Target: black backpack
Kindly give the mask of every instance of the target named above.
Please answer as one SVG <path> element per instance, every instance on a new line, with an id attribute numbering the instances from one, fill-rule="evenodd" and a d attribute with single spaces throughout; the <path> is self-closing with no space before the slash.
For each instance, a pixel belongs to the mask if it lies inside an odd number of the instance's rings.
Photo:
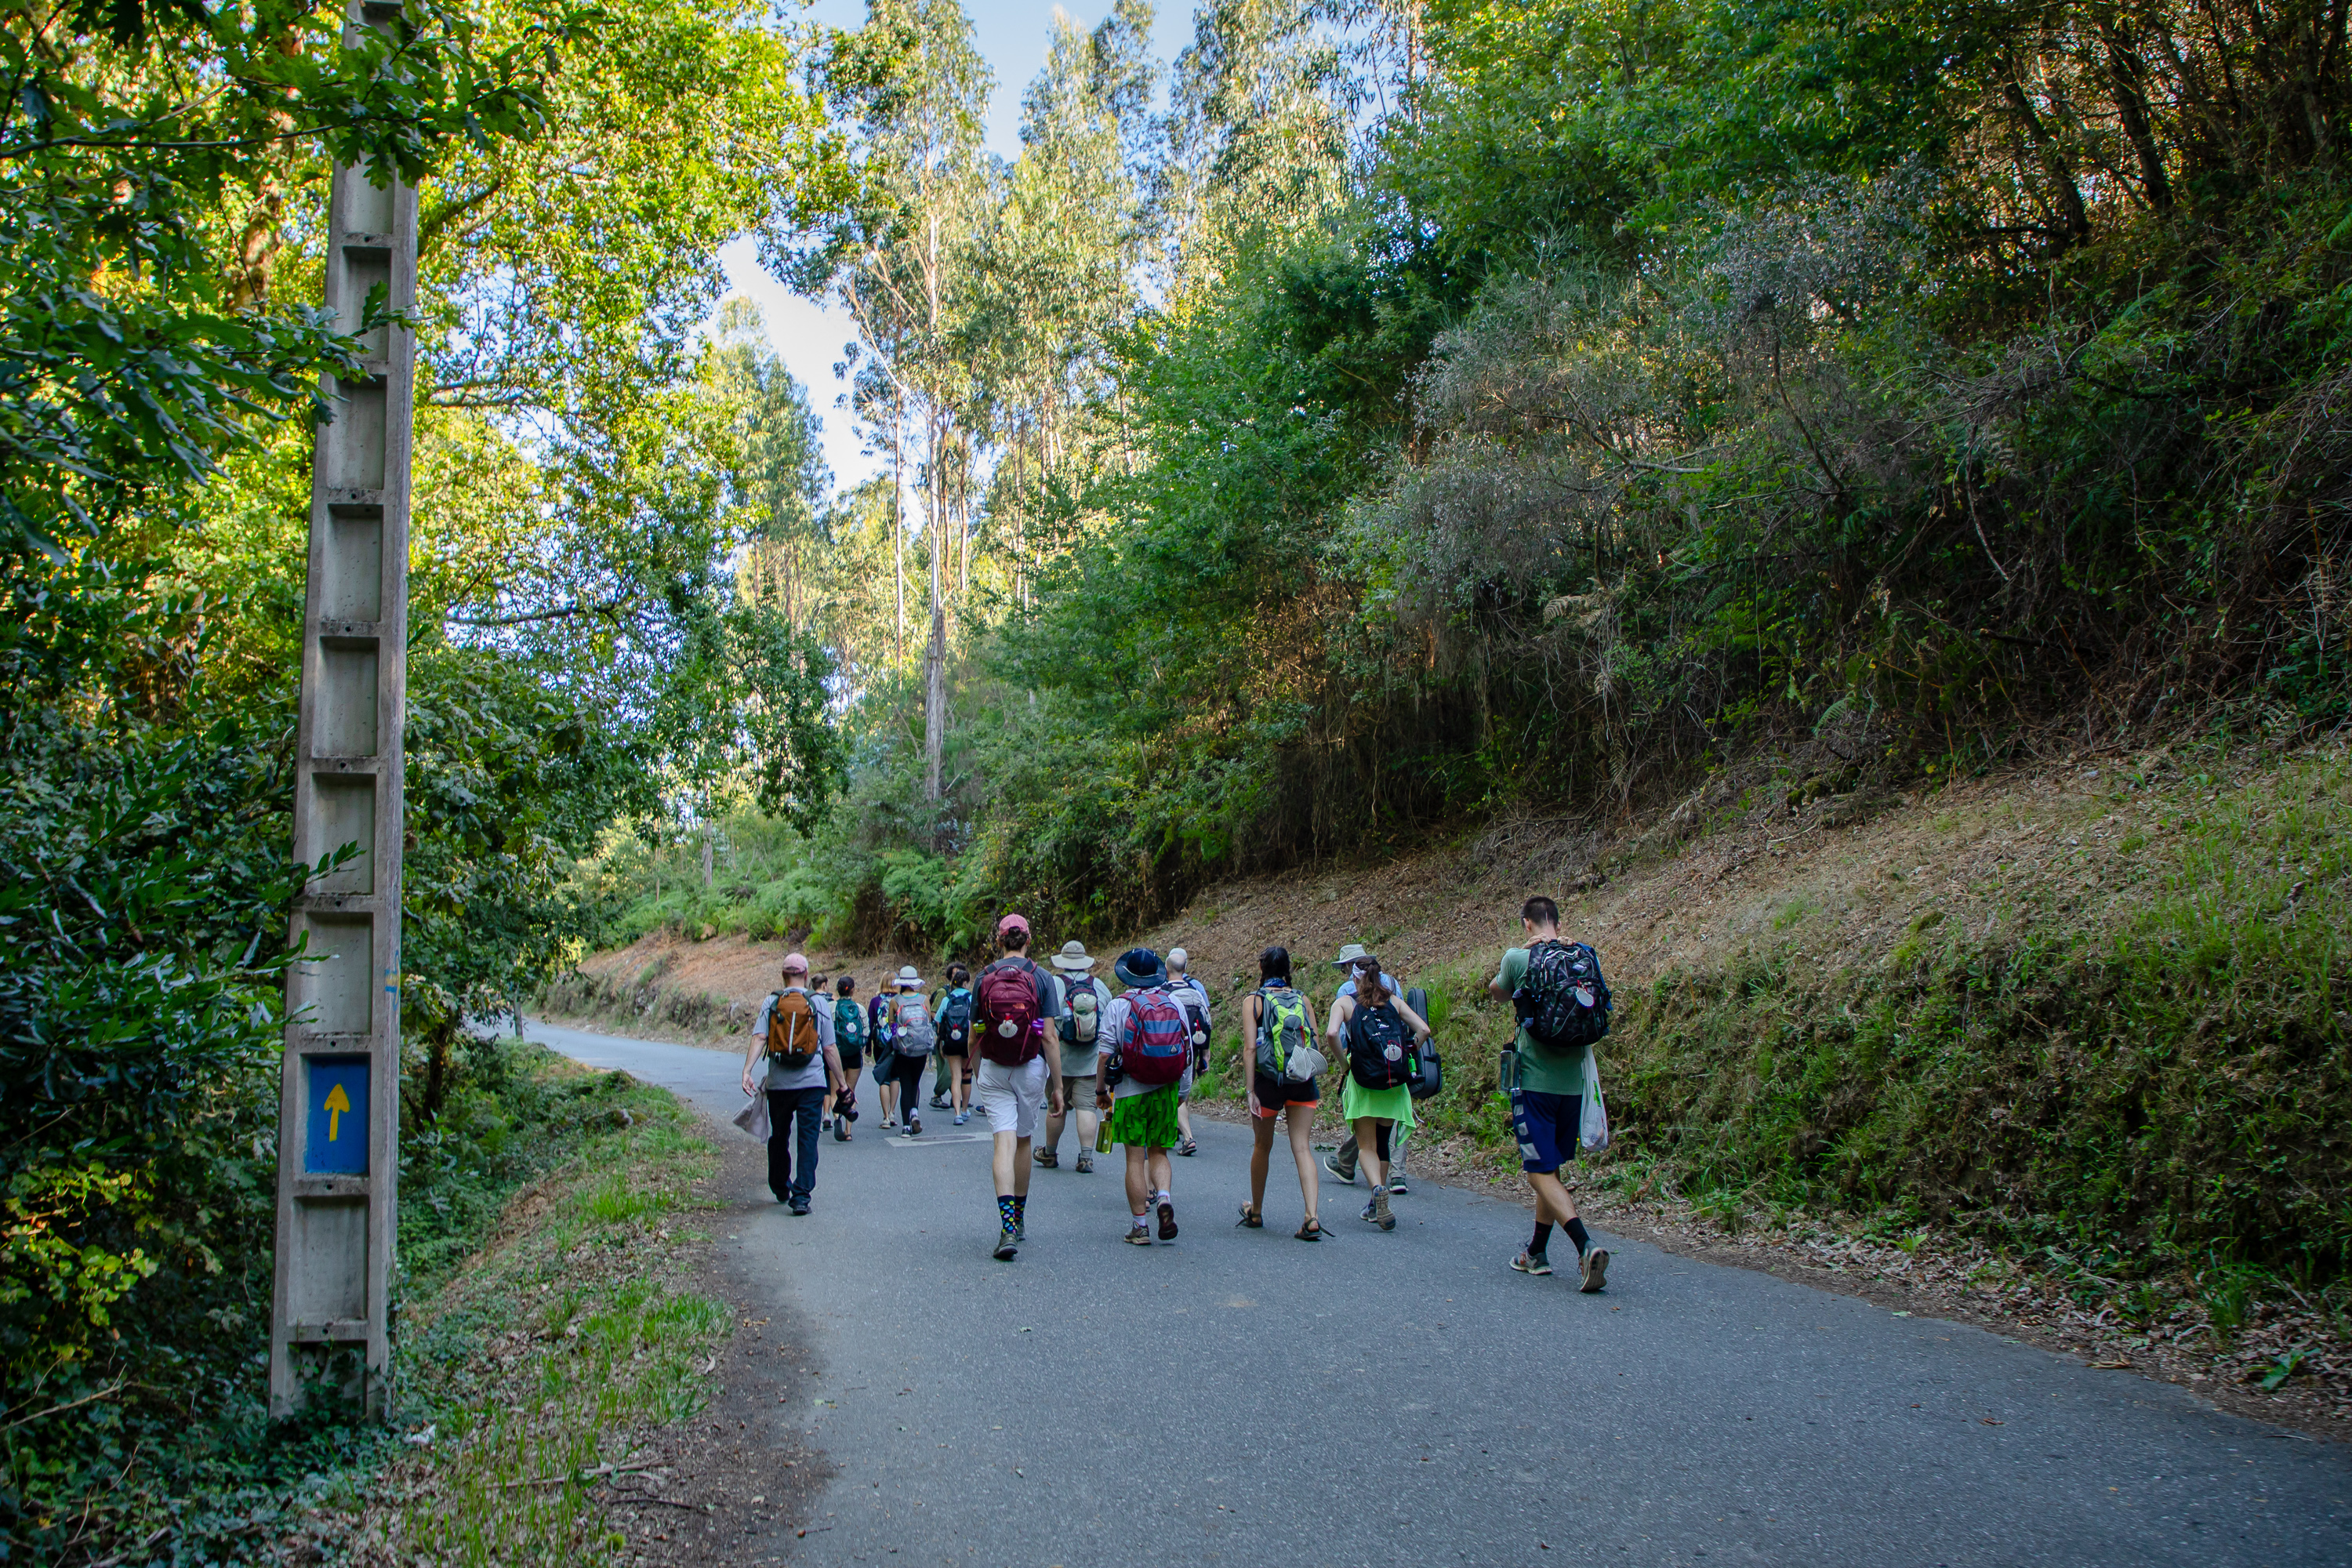
<path id="1" fill-rule="evenodd" d="M 1386 1003 L 1367 1006 L 1359 1002 L 1353 1010 L 1347 1027 L 1349 1069 L 1358 1083 L 1369 1090 L 1386 1090 L 1412 1084 L 1418 1075 L 1418 1062 L 1412 1038 L 1394 1007 Z"/>
<path id="2" fill-rule="evenodd" d="M 1519 1022 L 1538 1043 L 1560 1050 L 1587 1047 L 1608 1034 L 1612 1000 L 1591 946 L 1547 939 L 1530 945 L 1527 970 L 1512 997 Z"/>
<path id="3" fill-rule="evenodd" d="M 937 1021 L 937 1031 L 941 1039 L 960 1047 L 969 1042 L 973 1011 L 973 995 L 968 988 L 951 987 L 943 999 Z"/>

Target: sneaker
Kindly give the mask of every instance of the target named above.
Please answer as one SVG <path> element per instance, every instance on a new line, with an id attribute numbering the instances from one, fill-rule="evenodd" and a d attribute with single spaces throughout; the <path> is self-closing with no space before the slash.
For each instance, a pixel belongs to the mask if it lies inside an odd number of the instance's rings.
<path id="1" fill-rule="evenodd" d="M 1151 1238 L 1147 1219 L 1137 1215 L 1124 1238 L 1129 1244 L 1144 1247 L 1151 1246 Z"/>
<path id="2" fill-rule="evenodd" d="M 1406 1195 L 1410 1190 L 1404 1178 L 1401 1175 L 1393 1177 L 1387 1187 L 1391 1195 Z"/>
<path id="3" fill-rule="evenodd" d="M 1376 1188 L 1374 1192 L 1371 1205 L 1373 1223 L 1384 1231 L 1392 1231 L 1396 1222 L 1390 1209 L 1388 1191 L 1384 1188 Z"/>
<path id="4" fill-rule="evenodd" d="M 800 1197 L 792 1200 L 790 1204 L 790 1212 L 796 1216 L 808 1216 L 811 1212 L 811 1204 L 807 1197 Z"/>
<path id="5" fill-rule="evenodd" d="M 1554 1272 L 1545 1253 L 1522 1251 L 1511 1260 L 1511 1268 L 1533 1276 L 1549 1276 Z"/>
<path id="6" fill-rule="evenodd" d="M 1021 1238 L 1013 1227 L 1003 1226 L 992 1255 L 998 1260 L 1013 1260 L 1016 1256 Z"/>
<path id="7" fill-rule="evenodd" d="M 1058 1167 L 1058 1155 L 1056 1151 L 1049 1149 L 1035 1152 L 1033 1163 L 1041 1168 L 1053 1169 Z"/>
<path id="8" fill-rule="evenodd" d="M 1601 1291 L 1605 1287 L 1605 1277 L 1611 1255 L 1606 1248 L 1595 1247 L 1589 1249 L 1580 1261 L 1582 1282 L 1579 1288 L 1582 1293 L 1594 1293 Z"/>
<path id="9" fill-rule="evenodd" d="M 821 1117 L 820 1131 L 830 1131 L 834 1124 L 834 1120 L 830 1115 Z"/>
<path id="10" fill-rule="evenodd" d="M 963 1111 L 956 1114 L 953 1118 L 953 1125 L 961 1127 L 968 1123 L 971 1118 L 971 1111 Z"/>
<path id="11" fill-rule="evenodd" d="M 1075 1171 L 1079 1173 L 1092 1173 L 1094 1167 L 1091 1153 L 1082 1152 L 1076 1158 Z"/>
<path id="12" fill-rule="evenodd" d="M 919 1136 L 921 1129 L 919 1119 L 911 1117 L 907 1122 L 904 1131 L 905 1137 L 911 1138 Z"/>
<path id="13" fill-rule="evenodd" d="M 1158 1231 L 1159 1238 L 1163 1242 L 1176 1240 L 1178 1230 L 1172 1202 L 1164 1199 L 1158 1204 L 1157 1212 L 1159 1223 Z"/>
<path id="14" fill-rule="evenodd" d="M 1321 1163 L 1324 1171 L 1341 1184 L 1352 1186 L 1355 1183 L 1355 1171 L 1351 1168 L 1342 1171 L 1336 1162 L 1336 1154 L 1325 1155 Z"/>
<path id="15" fill-rule="evenodd" d="M 935 1110 L 944 1110 L 949 1109 L 949 1102 L 946 1096 L 942 1094 L 934 1094 L 929 1101 L 929 1108 Z"/>
<path id="16" fill-rule="evenodd" d="M 1013 1230 L 1016 1241 L 1025 1242 L 1025 1215 L 1014 1220 Z"/>
<path id="17" fill-rule="evenodd" d="M 1377 1215 L 1374 1203 L 1368 1200 L 1360 1212 L 1360 1219 L 1369 1224 L 1377 1224 Z"/>
<path id="18" fill-rule="evenodd" d="M 880 1130 L 886 1131 L 896 1130 L 897 1125 L 895 1117 L 885 1116 L 880 1124 Z"/>

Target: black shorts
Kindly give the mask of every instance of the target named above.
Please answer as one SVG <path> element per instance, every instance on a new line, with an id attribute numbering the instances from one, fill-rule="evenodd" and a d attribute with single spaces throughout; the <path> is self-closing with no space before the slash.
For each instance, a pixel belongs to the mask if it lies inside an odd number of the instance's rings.
<path id="1" fill-rule="evenodd" d="M 1254 1088 L 1261 1115 L 1273 1116 L 1286 1103 L 1313 1107 L 1319 1102 L 1318 1089 L 1314 1079 L 1299 1080 L 1273 1077 L 1261 1072 L 1255 1072 Z"/>
<path id="2" fill-rule="evenodd" d="M 856 1048 L 841 1049 L 837 1048 L 845 1076 L 853 1078 L 864 1068 L 864 1055 L 862 1049 Z"/>
<path id="3" fill-rule="evenodd" d="M 935 1048 L 941 1055 L 961 1058 L 966 1057 L 969 1051 L 969 1042 L 954 1041 L 942 1038 L 937 1042 Z"/>

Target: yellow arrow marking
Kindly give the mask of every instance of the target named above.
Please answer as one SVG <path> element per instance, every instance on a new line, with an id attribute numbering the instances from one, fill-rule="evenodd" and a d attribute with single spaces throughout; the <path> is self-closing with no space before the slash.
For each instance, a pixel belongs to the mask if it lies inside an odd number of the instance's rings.
<path id="1" fill-rule="evenodd" d="M 336 1142 L 339 1137 L 340 1115 L 352 1110 L 351 1102 L 342 1085 L 339 1082 L 331 1087 L 322 1105 L 330 1113 L 330 1142 Z"/>

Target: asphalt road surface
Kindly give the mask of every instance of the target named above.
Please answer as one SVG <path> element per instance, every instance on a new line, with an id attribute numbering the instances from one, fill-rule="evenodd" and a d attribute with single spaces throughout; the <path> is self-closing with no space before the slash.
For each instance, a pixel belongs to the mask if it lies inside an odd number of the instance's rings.
<path id="1" fill-rule="evenodd" d="M 1677 1563 L 1820 1564 L 2352 1564 L 2352 1452 L 2212 1411 L 2176 1387 L 2078 1363 L 1974 1328 L 1916 1316 L 1615 1237 L 1608 1291 L 1580 1295 L 1570 1271 L 1537 1280 L 1506 1266 L 1526 1237 L 1528 1212 L 1496 1197 L 1428 1184 L 1395 1202 L 1399 1226 L 1382 1235 L 1354 1218 L 1365 1193 L 1324 1183 L 1324 1243 L 1297 1243 L 1299 1194 L 1278 1145 L 1262 1231 L 1234 1225 L 1246 1185 L 1246 1133 L 1203 1119 L 1199 1157 L 1174 1162 L 1180 1240 L 1148 1249 L 1128 1247 L 1118 1151 L 1085 1174 L 1037 1171 L 1018 1261 L 992 1260 L 995 1225 L 984 1117 L 960 1130 L 934 1112 L 917 1143 L 877 1134 L 869 1080 L 855 1142 L 824 1142 L 812 1217 L 794 1219 L 761 1189 L 719 1227 L 767 1313 L 806 1336 L 830 1391 L 805 1412 L 807 1437 L 839 1467 L 808 1536 L 745 1550 L 814 1563 L 1097 1565 Z M 533 1040 L 674 1089 L 737 1139 L 739 1055 L 531 1025 Z"/>

